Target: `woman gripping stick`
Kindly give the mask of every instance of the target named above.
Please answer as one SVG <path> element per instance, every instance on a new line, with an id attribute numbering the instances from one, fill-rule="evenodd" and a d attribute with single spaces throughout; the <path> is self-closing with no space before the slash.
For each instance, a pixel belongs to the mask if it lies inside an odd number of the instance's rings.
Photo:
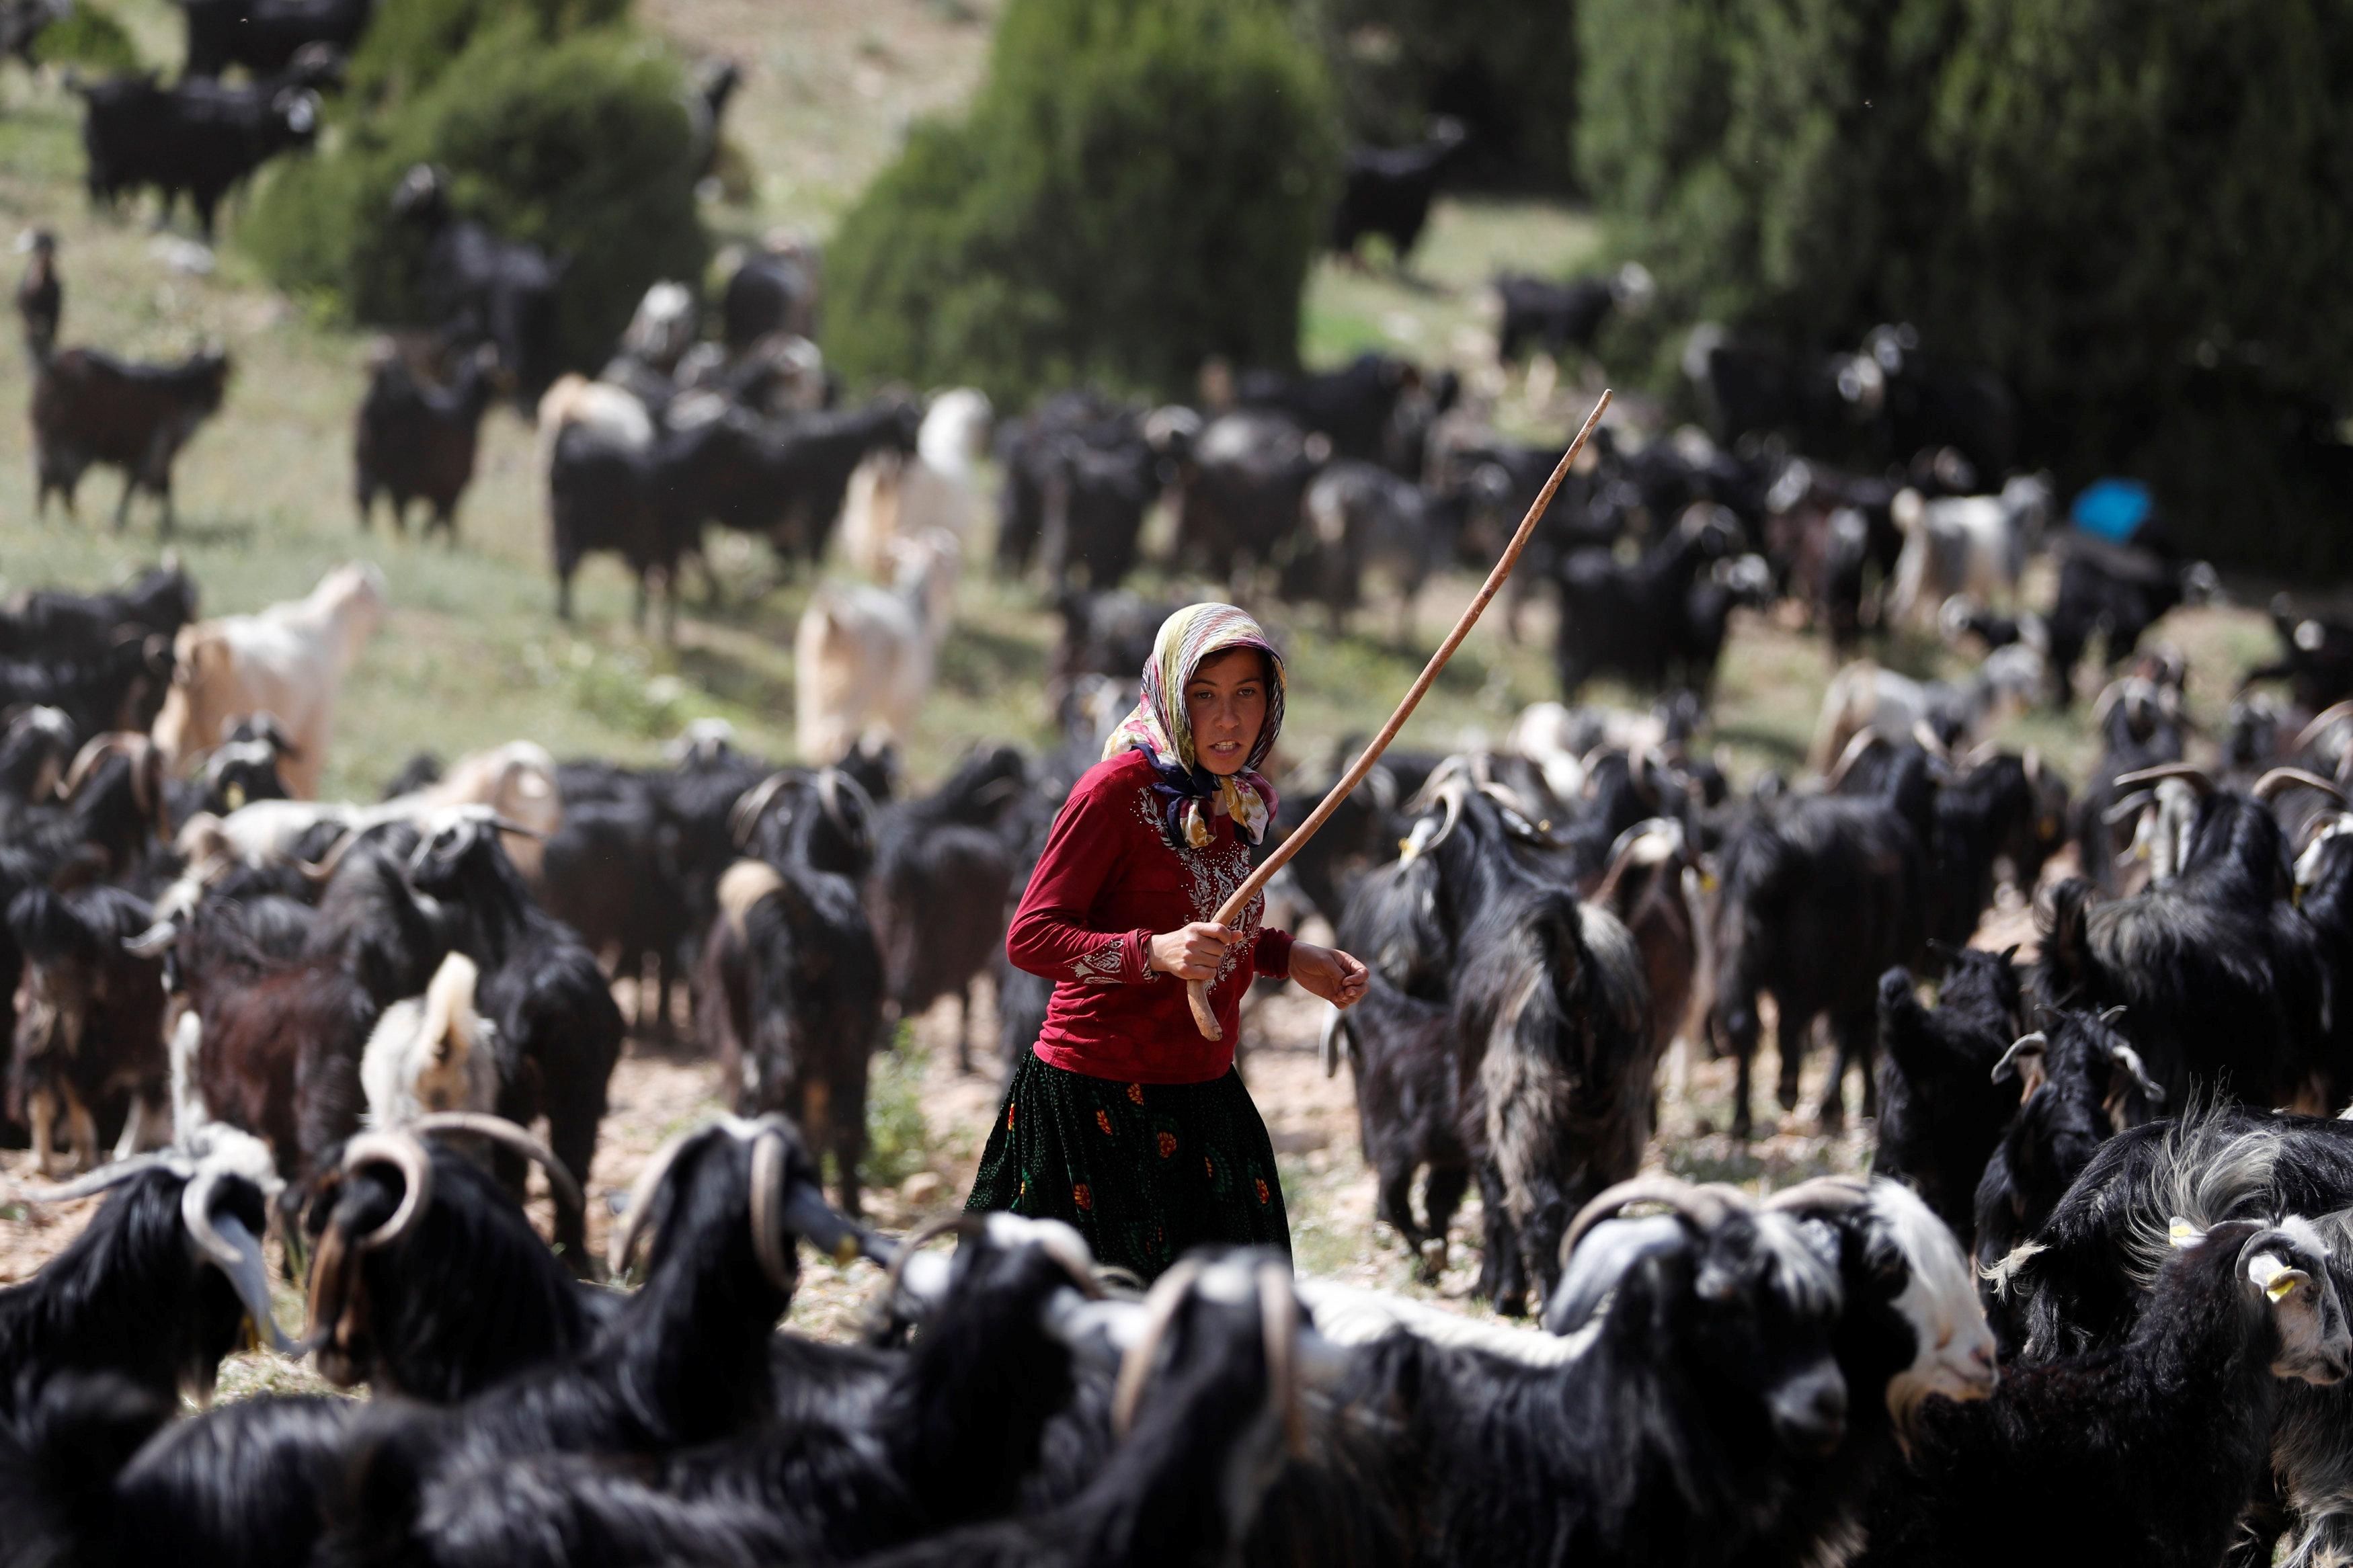
<path id="1" fill-rule="evenodd" d="M 1362 997 L 1368 974 L 1356 958 L 1261 926 L 1262 900 L 1253 900 L 1231 929 L 1208 923 L 1220 903 L 1242 883 L 1275 809 L 1275 791 L 1258 771 L 1282 728 L 1285 674 L 1280 655 L 1253 619 L 1234 605 L 1203 603 L 1175 613 L 1159 629 L 1138 704 L 1064 804 L 1006 938 L 1014 964 L 1058 982 L 1033 1053 L 1018 1065 L 982 1157 L 967 1207 L 1064 1219 L 1082 1232 L 1099 1258 L 1152 1279 L 1198 1244 L 1288 1246 L 1287 1217 L 1268 1133 L 1231 1061 L 1240 999 L 1257 975 L 1286 977 L 1343 1009 Z M 1224 1039 L 1203 1039 L 1187 1005 L 1186 981 L 1206 981 Z"/>

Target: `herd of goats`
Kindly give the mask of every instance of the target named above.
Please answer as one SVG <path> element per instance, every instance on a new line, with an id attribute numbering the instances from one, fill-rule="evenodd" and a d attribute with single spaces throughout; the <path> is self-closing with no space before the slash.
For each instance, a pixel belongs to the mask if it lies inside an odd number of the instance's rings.
<path id="1" fill-rule="evenodd" d="M 1349 1068 L 1380 1217 L 1430 1280 L 1475 1181 L 1482 1295 L 1515 1325 L 1309 1278 L 1270 1253 L 1203 1252 L 1139 1292 L 1061 1226 L 994 1214 L 884 1237 L 860 1218 L 869 1067 L 893 1023 L 960 997 L 957 1067 L 970 1070 L 974 984 L 990 982 L 1004 1064 L 1035 1041 L 1050 987 L 1005 962 L 1003 931 L 1059 805 L 1124 711 L 1166 605 L 1130 588 L 1155 507 L 1175 513 L 1173 569 L 1345 620 L 1382 575 L 1402 616 L 1435 574 L 1489 563 L 1556 456 L 1502 437 L 1473 389 L 1387 355 L 1308 376 L 1208 366 L 1198 406 L 1138 407 L 1074 390 L 1006 422 L 967 389 L 843 409 L 817 345 L 819 258 L 792 243 L 752 248 L 705 314 L 692 288 L 657 284 L 598 376 L 560 374 L 551 258 L 451 212 L 442 172 L 420 165 L 394 199 L 423 235 L 431 331 L 385 345 L 355 421 L 355 500 L 453 524 L 489 405 L 511 394 L 536 415 L 562 609 L 585 554 L 617 552 L 670 612 L 712 524 L 866 578 L 816 592 L 797 637 L 797 765 L 751 755 L 723 723 L 694 723 L 658 767 L 557 759 L 529 740 L 407 768 L 375 802 L 320 800 L 343 686 L 387 608 L 374 565 L 338 567 L 301 600 L 209 619 L 175 561 L 100 593 L 36 589 L 0 606 L 0 1138 L 30 1145 L 24 1204 L 106 1194 L 77 1239 L 0 1298 L 0 1568 L 111 1563 L 604 1565 L 818 1563 L 1956 1564 L 2353 1561 L 2353 627 L 2278 608 L 2279 661 L 2244 673 L 2219 734 L 2192 724 L 2185 661 L 2143 634 L 2216 586 L 2129 483 L 2087 490 L 2063 528 L 2049 480 L 2016 471 L 2015 417 L 2000 387 L 1887 326 L 1848 353 L 1794 359 L 1699 328 L 1685 363 L 1709 426 L 1643 441 L 1608 428 L 1547 515 L 1504 616 L 1551 597 L 1564 700 L 1527 708 L 1499 748 L 1387 755 L 1274 883 L 1277 924 L 1321 919 L 1375 971 L 1366 1000 L 1324 1026 L 1324 1069 Z M 87 93 L 92 193 L 187 189 L 210 142 L 155 132 L 242 95 L 307 121 L 325 26 L 364 26 L 366 0 L 191 0 L 185 81 Z M 932 792 L 910 792 L 896 760 L 929 689 L 990 452 L 1000 466 L 995 564 L 1049 594 L 1063 626 L 1045 673 L 1060 742 L 979 747 Z M 41 500 L 106 463 L 170 507 L 172 457 L 224 396 L 226 357 L 147 367 L 58 342 L 64 299 L 54 241 L 37 235 L 16 302 L 32 355 Z M 1673 1050 L 1736 1059 L 1732 1131 L 1754 1131 L 1752 1066 L 1769 1030 L 1786 1111 L 1818 1027 L 1832 1063 L 1819 1118 L 1873 1117 L 1873 1172 L 1757 1194 L 1641 1173 Z M 1803 774 L 1735 784 L 1700 745 L 1727 624 L 1744 605 L 1810 621 L 1839 659 Z M 664 1146 L 589 1250 L 590 1167 L 624 1039 L 674 1032 L 677 991 L 733 1112 Z M 1651 289 L 1633 267 L 1599 279 L 1500 279 L 1504 353 L 1572 353 Z M 1456 133 L 1353 162 L 1335 239 L 1378 232 L 1409 252 Z M 836 1345 L 777 1329 L 811 1255 L 882 1264 L 866 1342 Z M 2069 704 L 2092 645 L 2109 660 L 2082 778 L 1997 739 L 2022 707 Z M 269 1395 L 186 1413 L 248 1332 L 371 1399 Z M 1981 655 L 1965 677 L 1921 682 L 1855 654 L 1910 626 Z M 1287 777 L 1271 845 L 1303 822 L 1338 769 L 1309 762 Z M 2035 952 L 1978 946 L 1988 912 L 2032 901 Z M 1669 694 L 1650 712 L 1572 704 L 1599 675 Z M 299 1339 L 276 1321 L 266 1237 L 305 1296 Z M 2056 597 L 2026 608 L 2027 562 L 2050 551 Z M 537 1167 L 553 1222 L 543 1240 L 522 1202 Z"/>

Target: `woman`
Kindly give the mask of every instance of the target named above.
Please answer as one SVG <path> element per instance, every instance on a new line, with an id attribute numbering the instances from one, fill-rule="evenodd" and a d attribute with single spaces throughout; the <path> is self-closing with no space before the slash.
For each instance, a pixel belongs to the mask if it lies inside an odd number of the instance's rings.
<path id="1" fill-rule="evenodd" d="M 1250 616 L 1233 605 L 1204 603 L 1176 613 L 1161 627 L 1142 678 L 1142 700 L 1064 804 L 1006 939 L 1013 963 L 1058 982 L 1037 1046 L 1018 1067 L 984 1152 L 967 1207 L 1064 1219 L 1082 1232 L 1099 1258 L 1153 1279 L 1189 1248 L 1206 1243 L 1288 1245 L 1287 1216 L 1268 1133 L 1231 1063 L 1240 1000 L 1256 975 L 1285 976 L 1344 1009 L 1364 994 L 1367 971 L 1355 957 L 1261 927 L 1263 900 L 1253 900 L 1232 930 L 1207 922 L 1246 876 L 1275 810 L 1276 793 L 1258 771 L 1282 723 L 1284 679 L 1281 657 Z M 1207 981 L 1225 1040 L 1205 1040 L 1188 1011 L 1186 981 Z"/>

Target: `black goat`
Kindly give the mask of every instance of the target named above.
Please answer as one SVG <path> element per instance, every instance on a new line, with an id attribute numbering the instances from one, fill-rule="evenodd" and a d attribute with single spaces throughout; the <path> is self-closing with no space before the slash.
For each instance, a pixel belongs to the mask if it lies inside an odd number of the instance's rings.
<path id="1" fill-rule="evenodd" d="M 1401 272 L 1424 226 L 1438 184 L 1469 139 L 1465 127 L 1455 120 L 1441 118 L 1433 122 L 1427 141 L 1417 146 L 1396 150 L 1362 146 L 1351 147 L 1345 156 L 1344 190 L 1332 217 L 1330 247 L 1344 257 L 1353 257 L 1363 237 L 1377 234 L 1390 240 L 1396 266 Z"/>
<path id="2" fill-rule="evenodd" d="M 1516 889 L 1480 909 L 1467 932 L 1454 1004 L 1455 1027 L 1465 1077 L 1475 1076 L 1485 1122 L 1478 1169 L 1485 1228 L 1485 1266 L 1498 1311 L 1517 1313 L 1529 1286 L 1546 1298 L 1554 1288 L 1567 1226 L 1589 1198 L 1638 1170 L 1648 1140 L 1656 1047 L 1641 956 L 1622 924 L 1604 910 L 1581 904 L 1567 889 Z"/>
<path id="3" fill-rule="evenodd" d="M 438 527 L 454 545 L 456 505 L 473 478 L 480 423 L 497 388 L 496 350 L 487 345 L 458 361 L 455 376 L 445 385 L 433 384 L 396 352 L 379 355 L 371 365 L 369 387 L 356 416 L 353 458 L 355 503 L 363 531 L 369 526 L 378 495 L 388 500 L 395 531 L 405 534 L 410 503 L 421 500 L 431 509 L 426 532 Z"/>
<path id="4" fill-rule="evenodd" d="M 1952 955 L 1932 1009 L 1920 1005 L 1909 970 L 1892 967 L 1880 980 L 1878 1106 L 1872 1169 L 1911 1186 L 1968 1247 L 1973 1233 L 1974 1196 L 1988 1160 L 2018 1110 L 2021 1091 L 2013 1078 L 1994 1083 L 1993 1071 L 2024 1030 L 2021 976 L 2013 947 L 1999 954 L 1971 948 Z"/>
<path id="5" fill-rule="evenodd" d="M 2283 1380 L 2335 1384 L 2353 1364 L 2353 1343 L 2322 1240 L 2308 1223 L 2292 1217 L 2273 1225 L 2241 1220 L 2188 1237 L 2158 1274 L 2147 1310 L 2122 1347 L 2047 1365 L 2011 1369 L 1989 1402 L 1925 1410 L 1907 1475 L 1893 1478 L 1873 1509 L 1868 1563 L 1981 1563 L 1989 1552 L 2031 1563 L 2078 1563 L 2089 1553 L 2189 1568 L 2221 1561 L 2242 1510 L 2267 1476 Z M 2022 1534 L 1988 1513 L 1985 1500 L 1997 1497 L 2028 1507 L 2039 1526 Z"/>
<path id="6" fill-rule="evenodd" d="M 572 579 L 583 559 L 593 553 L 617 552 L 637 581 L 633 622 L 642 630 L 654 583 L 660 583 L 664 597 L 664 636 L 674 638 L 680 561 L 694 548 L 695 530 L 670 524 L 655 503 L 654 454 L 622 444 L 585 424 L 573 423 L 560 430 L 550 451 L 548 487 L 553 567 L 557 583 L 557 615 L 567 621 L 573 616 Z"/>
<path id="7" fill-rule="evenodd" d="M 1205 426 L 1176 464 L 1178 557 L 1223 582 L 1278 556 L 1296 535 L 1305 488 L 1332 451 L 1330 441 L 1310 434 L 1291 416 L 1280 411 L 1246 409 L 1219 416 Z"/>
<path id="8" fill-rule="evenodd" d="M 1003 746 L 977 751 L 931 796 L 883 808 L 876 821 L 874 859 L 866 896 L 882 961 L 887 996 L 901 1019 L 913 1019 L 942 997 L 955 994 L 960 1002 L 955 1055 L 958 1073 L 970 1072 L 971 985 L 1004 942 L 1014 858 L 997 824 L 1029 788 L 1026 763 L 1018 751 Z"/>
<path id="9" fill-rule="evenodd" d="M 1838 1049 L 1820 1110 L 1824 1123 L 1837 1125 L 1843 1118 L 1843 1080 L 1850 1065 L 1862 1069 L 1865 1112 L 1872 1110 L 1875 1088 L 1871 1071 L 1878 978 L 1890 966 L 1914 962 L 1925 940 L 1926 843 L 1932 831 L 1933 795 L 1925 755 L 1913 750 L 1896 759 L 1875 798 L 1810 795 L 1763 805 L 1727 836 L 1715 940 L 1718 978 L 1713 1026 L 1739 1062 L 1732 1130 L 1743 1137 L 1750 1131 L 1750 1068 L 1758 1038 L 1757 994 L 1769 990 L 1777 1003 L 1780 1104 L 1794 1110 L 1807 1033 L 1816 1018 L 1826 1015 Z"/>
<path id="10" fill-rule="evenodd" d="M 62 712 L 77 739 L 111 732 L 143 734 L 161 709 L 173 678 L 174 657 L 168 638 L 133 637 L 96 654 L 61 663 L 46 657 L 0 658 L 0 704 L 8 707 L 47 707 Z"/>
<path id="11" fill-rule="evenodd" d="M 2101 694 L 2092 719 L 2104 747 L 2086 781 L 2073 815 L 2073 836 L 2079 850 L 2080 874 L 2094 882 L 2104 892 L 2114 893 L 2118 886 L 2117 855 L 2128 838 L 2120 838 L 2110 816 L 2124 799 L 2115 782 L 2123 774 L 2184 760 L 2186 725 L 2179 686 L 2133 675 L 2113 684 Z"/>
<path id="12" fill-rule="evenodd" d="M 1405 472 L 1405 456 L 1396 449 L 1397 422 L 1401 405 L 1422 385 L 1422 374 L 1410 362 L 1366 352 L 1339 370 L 1293 376 L 1272 372 L 1248 372 L 1236 380 L 1236 402 L 1241 409 L 1282 414 L 1306 432 L 1327 438 L 1333 457 L 1387 465 Z"/>
<path id="13" fill-rule="evenodd" d="M 128 1157 L 165 1119 L 167 1074 L 161 1038 L 164 1000 L 159 963 L 124 950 L 124 942 L 148 927 L 152 911 L 146 902 L 120 889 L 98 884 L 61 895 L 37 884 L 16 895 L 5 911 L 10 936 L 24 963 L 6 1087 L 8 1114 L 30 1129 L 34 1156 L 45 1174 L 59 1173 L 58 1134 L 72 1144 L 79 1170 L 100 1163 L 100 1117 L 125 1106 L 116 1154 Z"/>
<path id="14" fill-rule="evenodd" d="M 538 909 L 500 842 L 501 825 L 485 807 L 459 807 L 424 837 L 410 865 L 409 880 L 417 891 L 462 909 L 465 919 L 458 944 L 481 969 L 475 1006 L 497 1029 L 500 1061 L 499 1114 L 526 1128 L 546 1115 L 549 1145 L 577 1184 L 587 1180 L 607 1102 L 607 1088 L 626 1028 L 596 960 L 575 933 Z M 583 1214 L 559 1204 L 554 1242 L 576 1271 L 588 1271 Z M 520 1156 L 498 1151 L 501 1177 L 519 1190 L 522 1174 Z"/>
<path id="15" fill-rule="evenodd" d="M 1046 530 L 1048 500 L 1058 476 L 1072 479 L 1078 470 L 1065 469 L 1063 459 L 1072 441 L 1098 454 L 1124 454 L 1150 447 L 1140 415 L 1088 389 L 1060 393 L 1045 400 L 1023 420 L 1004 422 L 997 436 L 997 454 L 1006 474 L 1000 492 L 996 567 L 1001 575 L 1018 575 L 1029 569 L 1039 551 Z M 1079 536 L 1073 532 L 1065 563 L 1078 555 Z"/>
<path id="16" fill-rule="evenodd" d="M 69 516 L 74 512 L 75 493 L 85 469 L 100 465 L 123 469 L 126 482 L 116 513 L 116 527 L 124 525 L 132 494 L 144 488 L 163 502 L 162 528 L 168 533 L 174 521 L 172 466 L 178 451 L 223 402 L 231 364 L 225 352 L 206 349 L 176 364 L 148 364 L 127 362 L 92 349 L 68 349 L 54 355 L 36 372 L 32 408 L 37 470 L 37 515 L 44 515 L 50 492 L 58 493 Z"/>
<path id="17" fill-rule="evenodd" d="M 868 1063 L 881 1037 L 884 985 L 883 963 L 858 887 L 871 863 L 872 807 L 845 774 L 776 774 L 739 806 L 737 839 L 757 857 L 733 866 L 719 884 L 719 914 L 703 943 L 695 984 L 697 1035 L 719 1060 L 739 1109 L 784 1110 L 816 1145 L 834 1153 L 842 1208 L 859 1212 L 860 1167 L 865 1150 Z"/>
<path id="18" fill-rule="evenodd" d="M 659 443 L 654 458 L 653 501 L 664 532 L 691 542 L 709 522 L 767 537 L 784 560 L 814 562 L 823 555 L 842 507 L 850 476 L 869 455 L 881 451 L 913 453 L 923 410 L 910 399 L 890 397 L 856 410 L 811 412 L 774 422 L 737 408 L 671 433 Z"/>
<path id="19" fill-rule="evenodd" d="M 1099 592 L 1116 588 L 1134 569 L 1146 512 L 1160 491 L 1163 456 L 1141 438 L 1099 447 L 1078 432 L 1065 435 L 1031 466 L 1042 473 L 1039 550 L 1048 584 L 1065 588 L 1081 570 L 1089 587 Z"/>
<path id="20" fill-rule="evenodd" d="M 248 1314 L 264 1332 L 276 1336 L 259 1237 L 266 1228 L 265 1194 L 276 1186 L 266 1149 L 241 1134 L 213 1128 L 194 1138 L 187 1149 L 118 1162 L 47 1197 L 77 1196 L 116 1187 L 83 1232 L 26 1282 L 0 1289 L 0 1415 L 45 1379 L 72 1372 L 112 1372 L 157 1399 L 174 1399 L 182 1389 L 208 1394 L 220 1359 L 237 1346 Z"/>
<path id="21" fill-rule="evenodd" d="M 2283 834 L 2261 799 L 2289 776 L 2278 773 L 2258 784 L 2255 798 L 2213 791 L 2200 773 L 2178 766 L 2126 780 L 2155 783 L 2154 837 L 2160 876 L 2130 900 L 2095 905 L 2087 884 L 2073 879 L 2052 889 L 2035 975 L 2035 994 L 2044 1001 L 2094 1008 L 2126 1007 L 2120 1028 L 2146 1060 L 2150 1077 L 2178 1098 L 2192 1086 L 2259 1103 L 2289 1104 L 2306 1095 L 2324 1106 L 2337 1101 L 2343 1068 L 2326 1048 L 2323 970 L 2312 925 L 2286 900 Z"/>
<path id="22" fill-rule="evenodd" d="M 2316 616 L 2296 616 L 2285 595 L 2276 595 L 2269 611 L 2281 646 L 2278 659 L 2248 671 L 2241 684 L 2274 679 L 2284 680 L 2296 705 L 2316 712 L 2353 695 L 2353 626 Z"/>
<path id="23" fill-rule="evenodd" d="M 561 368 L 558 332 L 558 295 L 570 258 L 552 258 L 531 243 L 501 239 L 479 221 L 457 217 L 448 206 L 447 173 L 421 163 L 406 174 L 393 199 L 396 216 L 423 232 L 426 243 L 420 285 L 423 305 L 447 345 L 459 350 L 487 342 L 497 349 L 500 364 L 527 407 L 544 393 Z"/>
<path id="24" fill-rule="evenodd" d="M 308 72 L 233 87 L 196 76 L 163 89 L 149 76 L 128 77 L 92 86 L 75 85 L 86 100 L 84 142 L 88 163 L 87 183 L 93 199 L 111 203 L 123 194 L 152 185 L 159 193 L 165 219 L 181 194 L 188 195 L 206 242 L 213 238 L 216 213 L 224 197 L 270 159 L 285 152 L 311 145 L 318 129 L 319 101 Z"/>
<path id="25" fill-rule="evenodd" d="M 185 571 L 167 555 L 165 563 L 142 573 L 120 588 L 84 595 L 58 589 L 33 589 L 11 596 L 0 609 L 0 658 L 84 660 L 100 658 L 121 643 L 158 637 L 167 644 L 196 616 L 197 589 Z"/>
<path id="26" fill-rule="evenodd" d="M 1433 1284 L 1443 1267 L 1448 1229 L 1472 1177 L 1472 1155 L 1461 1122 L 1460 1082 L 1451 1012 L 1447 1005 L 1406 994 L 1376 974 L 1359 1004 L 1345 1012 L 1332 1011 L 1324 1025 L 1322 1050 L 1327 1076 L 1345 1054 L 1351 1068 L 1363 1156 L 1377 1176 L 1377 1217 L 1395 1229 L 1417 1256 L 1419 1277 Z M 1412 1204 L 1415 1177 L 1427 1169 L 1422 1196 L 1423 1219 L 1417 1219 Z"/>
<path id="27" fill-rule="evenodd" d="M 686 976 L 682 965 L 697 933 L 695 910 L 680 863 L 682 835 L 659 791 L 661 780 L 631 777 L 613 798 L 577 799 L 566 786 L 563 823 L 548 841 L 542 861 L 539 894 L 549 914 L 576 931 L 593 951 L 616 952 L 615 974 L 638 984 L 633 1027 L 640 1034 L 670 1034 L 672 984 Z M 649 984 L 646 973 L 649 962 L 655 973 Z"/>
<path id="28" fill-rule="evenodd" d="M 2221 592 L 2211 567 L 2201 562 L 2184 565 L 2146 548 L 2111 544 L 2074 530 L 2063 538 L 2056 600 L 2047 620 L 2052 701 L 2063 710 L 2072 701 L 2073 672 L 2094 634 L 2103 635 L 2107 663 L 2116 665 L 2136 649 L 2147 630 L 2175 606 L 2208 603 Z"/>
<path id="29" fill-rule="evenodd" d="M 242 65 L 258 77 L 282 72 L 306 47 L 324 46 L 347 53 L 356 45 L 374 15 L 376 0 L 177 0 L 186 22 L 185 74 L 190 77 L 214 77 L 231 65 Z"/>
<path id="30" fill-rule="evenodd" d="M 2147 1120 L 2165 1105 L 2166 1094 L 2148 1076 L 2138 1055 L 2105 1017 L 2064 1009 L 2052 1016 L 2046 1029 L 2024 1036 L 2006 1051 L 1992 1075 L 1996 1082 L 2019 1081 L 2019 1107 L 1989 1159 L 1976 1189 L 1974 1252 L 1983 1276 L 1991 1281 L 1992 1314 L 1998 1331 L 2006 1330 L 2001 1271 L 2016 1247 L 2033 1235 L 2091 1160 L 2097 1146 L 2119 1131 Z"/>
<path id="31" fill-rule="evenodd" d="M 1655 288 L 1646 268 L 1630 262 L 1610 276 L 1581 278 L 1564 283 L 1504 272 L 1493 282 L 1502 312 L 1497 337 L 1497 359 L 1505 365 L 1523 358 L 1532 348 L 1559 359 L 1569 348 L 1590 353 L 1604 322 L 1618 308 L 1639 309 L 1647 302 Z"/>
<path id="32" fill-rule="evenodd" d="M 1288 600 L 1321 600 L 1335 635 L 1345 634 L 1348 615 L 1361 603 L 1363 572 L 1370 565 L 1390 574 L 1398 595 L 1397 640 L 1409 643 L 1413 607 L 1427 580 L 1451 562 L 1473 495 L 1468 485 L 1440 492 L 1414 485 L 1371 463 L 1341 459 L 1324 469 L 1307 488 L 1302 502 L 1307 526 L 1299 549 L 1283 569 L 1283 595 Z"/>
<path id="33" fill-rule="evenodd" d="M 1563 561 L 1557 584 L 1561 607 L 1556 657 L 1564 699 L 1571 699 L 1594 676 L 1609 672 L 1649 689 L 1677 683 L 1704 695 L 1711 685 L 1736 584 L 1712 581 L 1709 567 L 1730 557 L 1738 546 L 1738 526 L 1720 511 L 1703 510 L 1687 512 L 1672 532 L 1631 566 L 1620 565 L 1607 552 L 1579 549 Z"/>

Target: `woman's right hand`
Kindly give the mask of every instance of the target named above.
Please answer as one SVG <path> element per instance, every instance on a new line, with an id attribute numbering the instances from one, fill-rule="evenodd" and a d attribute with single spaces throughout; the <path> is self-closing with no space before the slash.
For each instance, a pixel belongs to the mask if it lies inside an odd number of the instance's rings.
<path id="1" fill-rule="evenodd" d="M 1223 963 L 1229 947 L 1240 938 L 1239 933 L 1212 923 L 1195 922 L 1173 931 L 1153 935 L 1148 943 L 1149 965 L 1155 972 L 1170 973 L 1187 981 L 1212 981 Z"/>

